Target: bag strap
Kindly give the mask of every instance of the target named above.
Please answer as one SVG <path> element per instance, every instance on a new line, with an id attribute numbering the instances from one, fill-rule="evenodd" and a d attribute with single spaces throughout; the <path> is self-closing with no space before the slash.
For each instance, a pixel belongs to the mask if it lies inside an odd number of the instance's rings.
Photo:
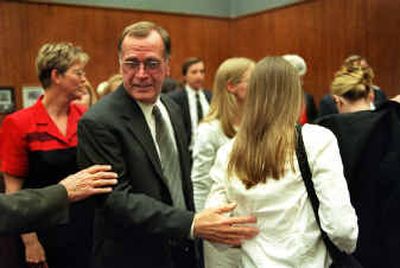
<path id="1" fill-rule="evenodd" d="M 317 223 L 321 232 L 321 235 L 323 240 L 332 259 L 337 259 L 343 254 L 332 242 L 326 233 L 321 227 L 320 220 L 318 212 L 319 206 L 320 203 L 315 191 L 314 186 L 312 179 L 312 174 L 310 169 L 306 152 L 304 144 L 300 125 L 296 125 L 297 137 L 297 141 L 296 154 L 301 173 L 312 207 L 315 217 Z"/>

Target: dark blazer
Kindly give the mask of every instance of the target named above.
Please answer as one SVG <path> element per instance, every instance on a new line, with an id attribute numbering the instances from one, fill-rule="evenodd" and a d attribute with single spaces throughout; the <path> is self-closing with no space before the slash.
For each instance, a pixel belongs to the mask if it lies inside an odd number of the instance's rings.
<path id="1" fill-rule="evenodd" d="M 177 209 L 172 206 L 171 196 L 167 187 L 158 156 L 151 134 L 142 112 L 136 101 L 130 97 L 122 85 L 116 91 L 102 99 L 85 114 L 81 120 L 78 127 L 79 143 L 78 148 L 78 159 L 81 166 L 86 167 L 96 163 L 111 164 L 114 170 L 119 174 L 118 183 L 111 194 L 97 199 L 98 205 L 95 213 L 94 232 L 94 267 L 98 268 L 159 267 L 195 267 L 195 254 L 192 240 L 188 240 L 194 215 L 193 191 L 190 179 L 189 158 L 180 110 L 172 100 L 165 96 L 161 98 L 169 113 L 175 134 L 181 167 L 183 192 L 188 210 Z"/>
<path id="2" fill-rule="evenodd" d="M 400 250 L 400 218 L 398 214 L 400 210 L 400 127 L 400 104 L 391 101 L 387 101 L 378 106 L 376 110 L 326 116 L 320 119 L 319 124 L 330 129 L 337 137 L 344 167 L 345 174 L 348 184 L 352 203 L 355 208 L 359 221 L 359 236 L 355 255 L 365 267 L 399 267 L 398 255 Z"/>
<path id="3" fill-rule="evenodd" d="M 183 115 L 184 124 L 186 132 L 186 136 L 188 141 L 188 145 L 190 144 L 191 140 L 192 131 L 192 127 L 188 97 L 187 93 L 184 87 L 183 88 L 183 89 L 178 91 L 174 91 L 168 94 L 180 107 L 182 111 Z M 212 94 L 209 90 L 203 90 L 204 93 L 208 102 L 210 103 L 211 102 Z"/>
<path id="4" fill-rule="evenodd" d="M 68 220 L 68 204 L 67 193 L 65 189 L 62 185 L 55 185 L 40 189 L 26 189 L 10 195 L 0 194 L 0 234 L 22 233 L 44 229 L 53 225 L 66 223 Z"/>

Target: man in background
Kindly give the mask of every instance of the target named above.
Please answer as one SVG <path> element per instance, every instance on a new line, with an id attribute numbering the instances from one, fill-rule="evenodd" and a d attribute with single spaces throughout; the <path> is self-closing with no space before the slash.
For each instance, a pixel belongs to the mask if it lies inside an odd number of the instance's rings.
<path id="1" fill-rule="evenodd" d="M 187 138 L 189 142 L 189 150 L 191 154 L 196 135 L 197 127 L 202 118 L 208 113 L 210 100 L 212 96 L 210 91 L 204 90 L 205 70 L 204 62 L 200 58 L 192 57 L 187 59 L 186 59 L 182 66 L 182 72 L 184 79 L 184 90 L 174 92 L 169 95 L 180 107 L 182 111 Z"/>

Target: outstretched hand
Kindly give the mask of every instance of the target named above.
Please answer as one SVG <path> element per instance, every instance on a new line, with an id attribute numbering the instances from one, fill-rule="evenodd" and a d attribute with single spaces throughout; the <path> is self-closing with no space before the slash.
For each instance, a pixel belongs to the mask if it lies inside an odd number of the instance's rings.
<path id="1" fill-rule="evenodd" d="M 256 223 L 256 217 L 252 216 L 246 216 L 228 217 L 223 215 L 224 213 L 231 212 L 236 206 L 236 204 L 229 204 L 215 208 L 207 209 L 195 215 L 194 224 L 194 236 L 202 238 L 214 242 L 238 246 L 236 245 L 241 245 L 242 241 L 252 238 L 260 232 L 257 227 L 245 225 L 248 224 Z"/>
<path id="2" fill-rule="evenodd" d="M 117 184 L 117 176 L 118 176 L 115 172 L 111 172 L 111 165 L 95 165 L 80 171 L 74 174 L 69 176 L 61 181 L 59 182 L 66 188 L 68 195 L 69 202 L 73 202 L 81 200 L 97 194 L 102 194 L 111 192 L 112 190 L 111 186 Z"/>

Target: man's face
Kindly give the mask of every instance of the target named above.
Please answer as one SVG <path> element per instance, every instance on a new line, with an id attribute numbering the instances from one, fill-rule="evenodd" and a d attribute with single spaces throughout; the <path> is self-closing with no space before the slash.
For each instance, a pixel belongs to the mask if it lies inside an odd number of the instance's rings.
<path id="1" fill-rule="evenodd" d="M 168 63 L 164 56 L 164 45 L 161 37 L 156 31 L 152 31 L 147 37 L 142 38 L 130 36 L 126 36 L 122 43 L 120 58 L 120 68 L 123 78 L 123 84 L 129 95 L 138 101 L 149 104 L 155 103 L 161 91 L 161 86 L 169 68 Z"/>
<path id="2" fill-rule="evenodd" d="M 196 90 L 198 90 L 202 88 L 204 83 L 205 75 L 205 71 L 204 64 L 203 62 L 199 62 L 194 64 L 189 67 L 186 75 L 185 78 L 186 83 L 192 88 Z"/>

